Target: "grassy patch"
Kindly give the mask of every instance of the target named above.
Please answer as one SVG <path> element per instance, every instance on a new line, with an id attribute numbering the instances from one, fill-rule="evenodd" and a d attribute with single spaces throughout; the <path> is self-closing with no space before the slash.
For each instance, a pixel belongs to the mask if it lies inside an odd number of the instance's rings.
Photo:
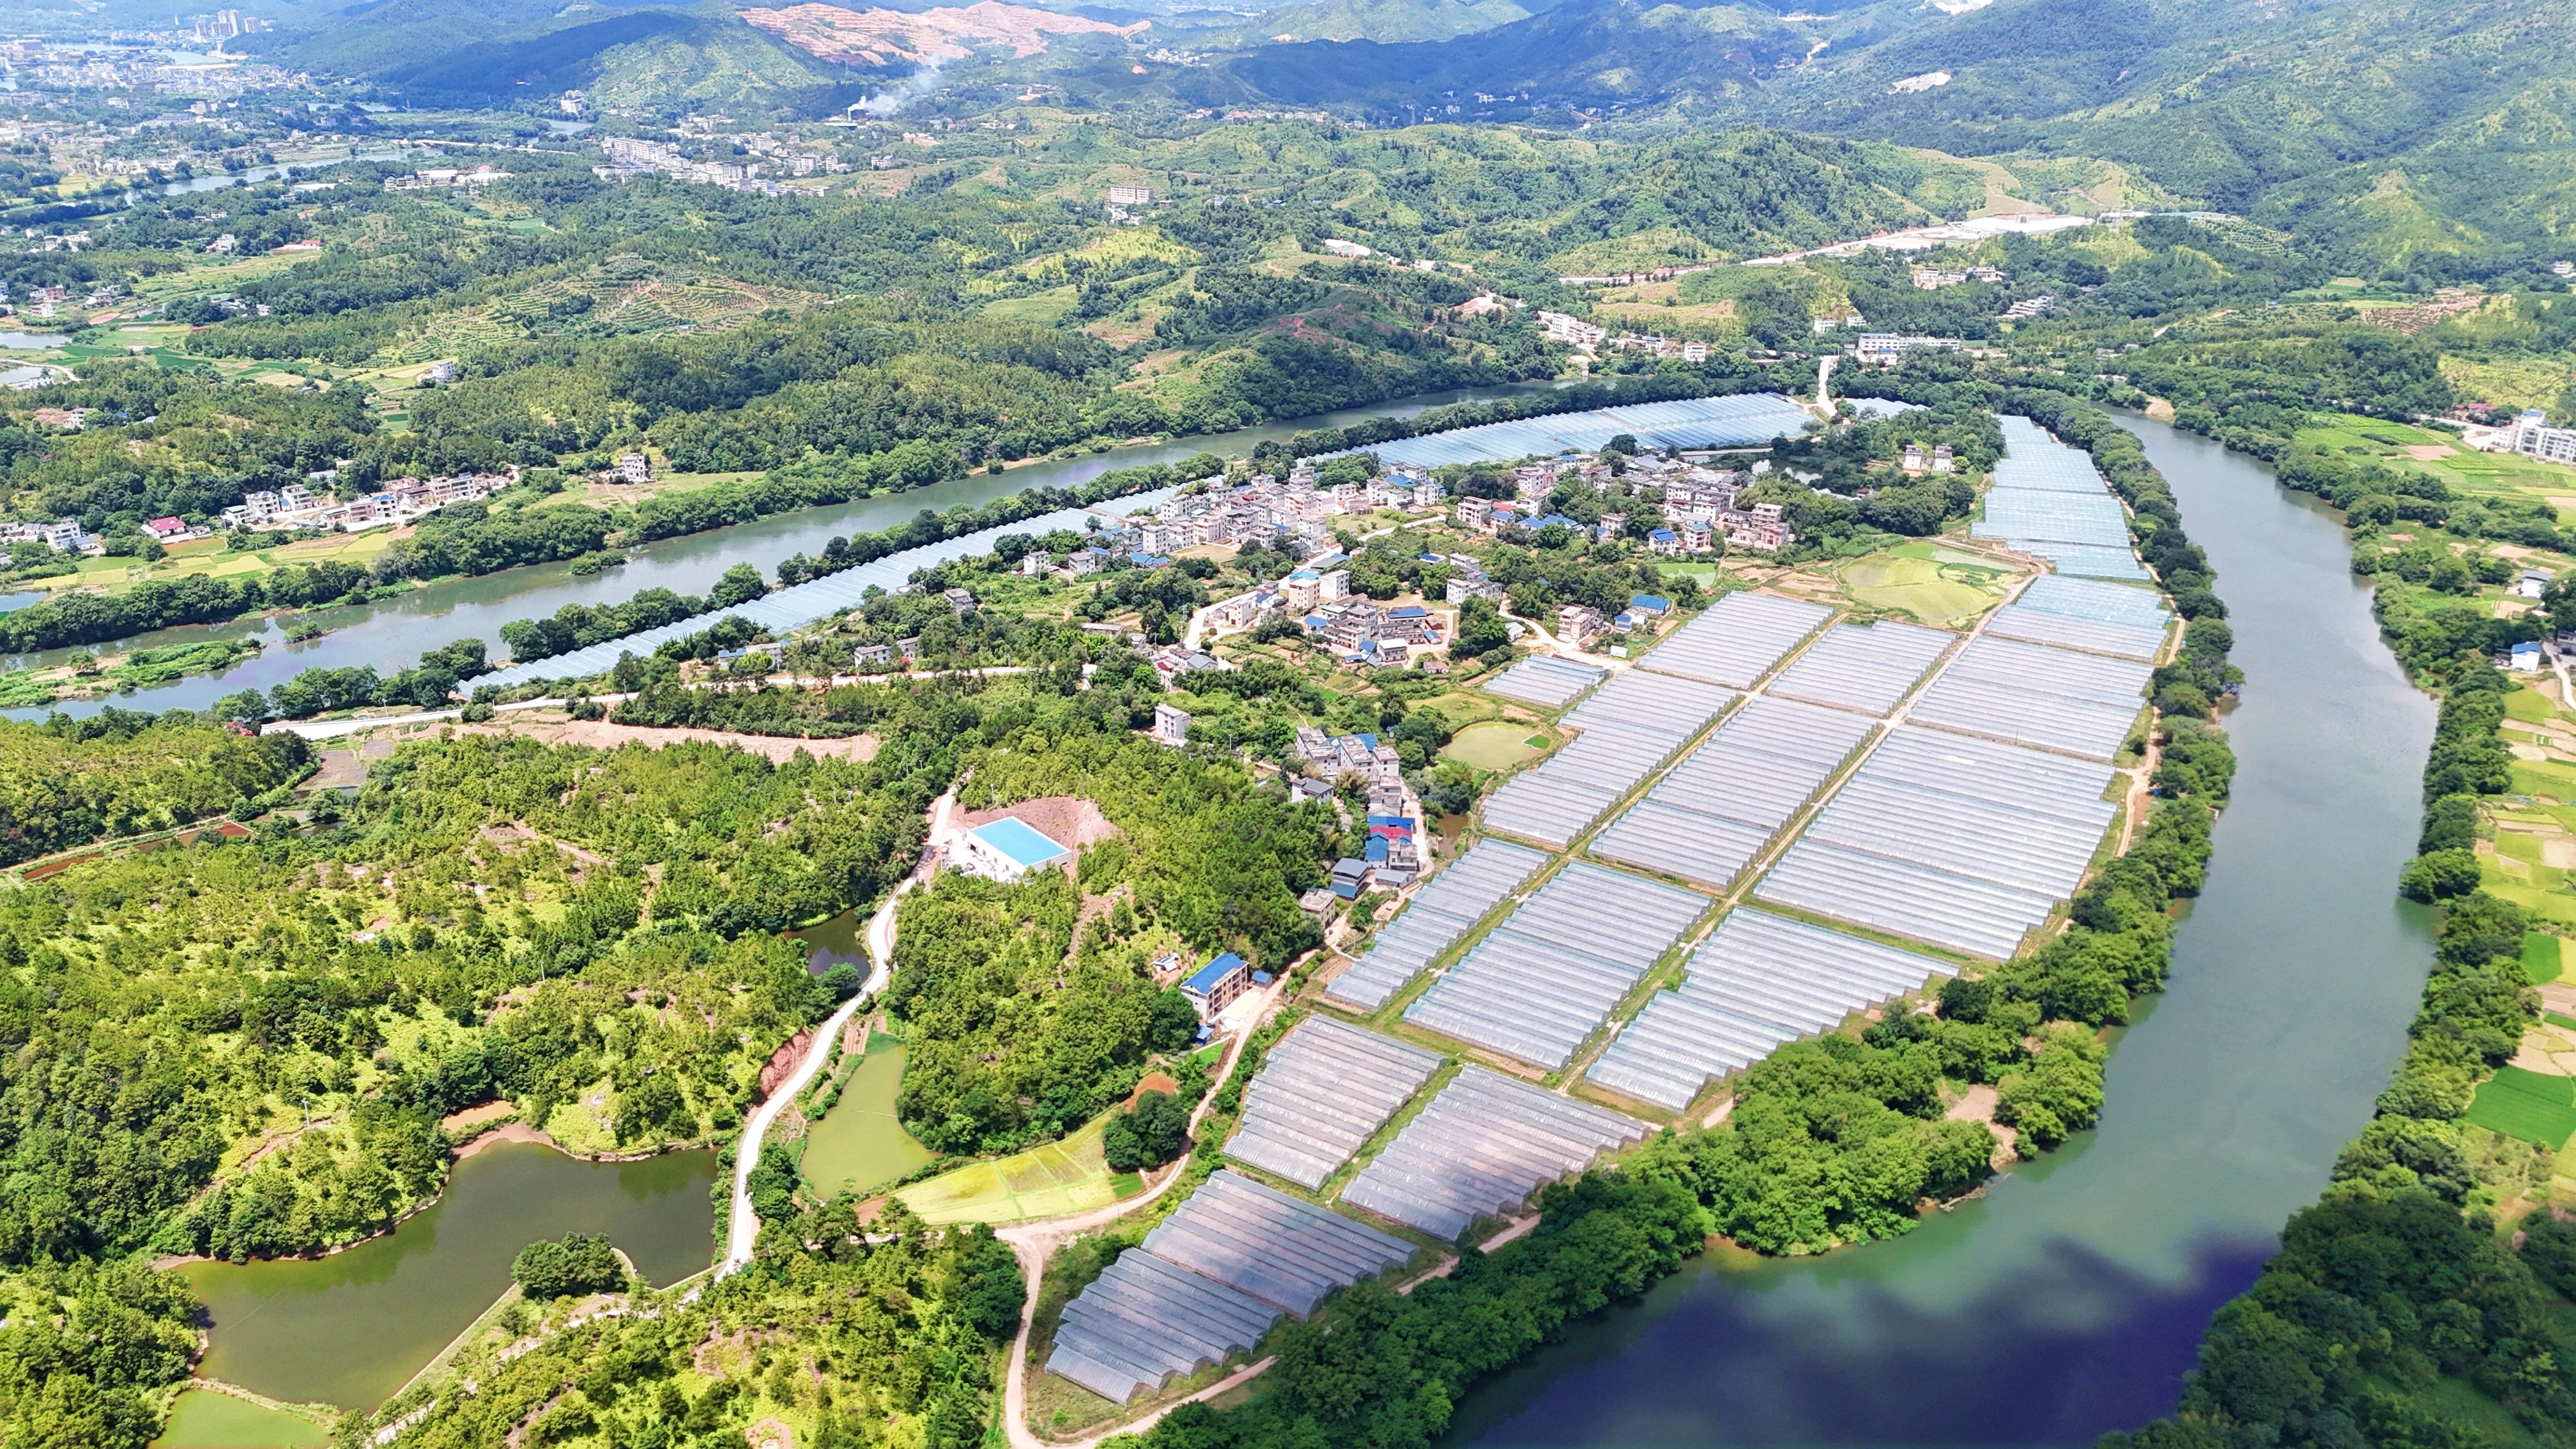
<path id="1" fill-rule="evenodd" d="M 1134 1173 L 1112 1173 L 1106 1165 L 1101 1143 L 1105 1114 L 1062 1141 L 994 1161 L 972 1164 L 898 1192 L 899 1199 L 929 1223 L 977 1222 L 1004 1223 L 1062 1215 L 1107 1205 L 1141 1190 L 1141 1179 Z"/>
<path id="2" fill-rule="evenodd" d="M 1479 769 L 1499 771 L 1512 768 L 1543 755 L 1549 743 L 1544 735 L 1532 735 L 1527 726 L 1496 720 L 1473 725 L 1458 733 L 1441 752 L 1443 758 L 1464 763 Z"/>
<path id="3" fill-rule="evenodd" d="M 1840 571 L 1841 592 L 1857 604 L 1904 615 L 1933 627 L 1960 627 L 1976 619 L 2003 598 L 2013 575 L 1981 560 L 1929 543 L 1917 542 L 1851 559 Z"/>
<path id="4" fill-rule="evenodd" d="M 809 1129 L 800 1169 L 818 1197 L 827 1200 L 844 1191 L 864 1193 L 907 1174 L 935 1156 L 901 1127 L 894 1114 L 904 1060 L 904 1048 L 880 1038 L 852 1070 L 832 1108 Z"/>
<path id="5" fill-rule="evenodd" d="M 2471 1123 L 2517 1139 L 2544 1144 L 2554 1150 L 2564 1147 L 2571 1136 L 2576 1136 L 2576 1081 L 2508 1065 L 2499 1069 L 2495 1077 L 2478 1089 L 2466 1117 Z"/>
<path id="6" fill-rule="evenodd" d="M 2545 723 L 2555 718 L 2557 711 L 2555 703 L 2546 695 L 2537 690 L 2518 685 L 2505 697 L 2505 714 L 2508 719 L 2526 723 Z"/>
<path id="7" fill-rule="evenodd" d="M 2559 980 L 2563 968 L 2560 938 L 2549 934 L 2535 932 L 2526 934 L 2521 955 L 2522 962 L 2528 979 L 2534 986 Z"/>
<path id="8" fill-rule="evenodd" d="M 192 1389 L 179 1395 L 165 1432 L 152 1443 L 152 1449 L 317 1449 L 331 1442 L 328 1432 L 305 1419 L 222 1393 Z"/>

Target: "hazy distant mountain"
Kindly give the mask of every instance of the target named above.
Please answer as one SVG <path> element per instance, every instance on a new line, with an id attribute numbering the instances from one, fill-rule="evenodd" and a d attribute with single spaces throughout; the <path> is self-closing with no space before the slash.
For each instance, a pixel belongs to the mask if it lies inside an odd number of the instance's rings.
<path id="1" fill-rule="evenodd" d="M 1543 107 L 1660 112 L 1682 122 L 1756 122 L 1981 154 L 2033 151 L 2103 156 L 2126 164 L 2179 193 L 2387 253 L 2569 236 L 2576 209 L 2576 8 L 2557 0 L 1997 0 L 1973 9 L 1887 2 L 1783 9 L 1674 0 L 1567 0 L 1555 8 L 1471 35 L 1438 42 L 1271 45 L 1233 59 L 1224 70 L 1248 91 L 1281 103 L 1332 105 L 1393 120 L 1456 104 L 1461 116 Z"/>

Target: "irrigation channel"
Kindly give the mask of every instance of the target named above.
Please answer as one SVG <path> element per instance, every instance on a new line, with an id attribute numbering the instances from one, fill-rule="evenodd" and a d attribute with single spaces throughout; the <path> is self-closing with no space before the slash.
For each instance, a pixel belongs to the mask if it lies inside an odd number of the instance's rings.
<path id="1" fill-rule="evenodd" d="M 323 609 L 308 615 L 332 631 L 302 645 L 288 641 L 275 619 L 168 628 L 117 642 L 119 648 L 157 647 L 225 639 L 259 638 L 263 651 L 222 672 L 93 701 L 2 711 L 6 717 L 39 720 L 54 711 L 81 717 L 110 706 L 130 710 L 203 709 L 242 688 L 272 688 L 305 668 L 370 666 L 389 673 L 412 665 L 424 651 L 463 637 L 479 638 L 500 655 L 500 626 L 510 620 L 551 615 L 563 605 L 620 602 L 651 586 L 702 595 L 734 564 L 749 561 L 768 575 L 777 562 L 797 552 L 818 556 L 830 537 L 883 530 L 927 511 L 979 505 L 1034 487 L 1076 485 L 1111 469 L 1184 460 L 1203 452 L 1239 457 L 1264 440 L 1285 440 L 1304 428 L 1347 425 L 1376 416 L 1409 417 L 1433 407 L 1544 390 L 1550 384 L 1523 384 L 1425 395 L 1317 417 L 1043 463 L 825 508 L 800 511 L 640 546 L 624 566 L 577 576 L 568 563 L 525 567 L 476 578 L 434 583 L 373 604 Z M 60 649 L 9 658 L 12 668 L 60 664 L 73 650 Z"/>
<path id="2" fill-rule="evenodd" d="M 2334 1153 L 2359 1129 L 2395 1064 L 2432 955 L 2427 920 L 2392 893 L 2418 828 L 2417 776 L 2431 737 L 2433 703 L 2410 688 L 2381 644 L 2335 519 L 2276 486 L 2267 469 L 2163 425 L 2126 419 L 2173 486 L 2192 535 L 2212 555 L 2249 685 L 2229 724 L 2241 763 L 2233 801 L 2218 827 L 2208 887 L 2178 931 L 2170 988 L 2138 1014 L 2111 1056 L 2101 1128 L 1896 1241 L 1804 1260 L 1706 1259 L 1465 1398 L 1450 1442 L 1462 1445 L 2068 1445 L 2171 1412 L 2212 1311 L 2249 1284 L 2288 1214 L 2323 1188 Z"/>

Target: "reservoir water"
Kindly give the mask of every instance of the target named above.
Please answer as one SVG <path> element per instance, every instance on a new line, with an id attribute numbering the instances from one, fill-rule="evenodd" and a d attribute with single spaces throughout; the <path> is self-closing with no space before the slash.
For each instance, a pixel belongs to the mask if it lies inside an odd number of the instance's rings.
<path id="1" fill-rule="evenodd" d="M 182 1270 L 207 1304 L 213 1332 L 199 1372 L 281 1400 L 371 1408 L 391 1395 L 493 1302 L 509 1284 L 513 1259 L 525 1245 L 578 1230 L 605 1234 L 658 1287 L 707 1269 L 713 1258 L 715 1156 L 709 1151 L 675 1153 L 623 1164 L 580 1161 L 538 1144 L 503 1142 L 460 1160 L 440 1201 L 387 1234 L 323 1258 L 192 1264 Z"/>
<path id="2" fill-rule="evenodd" d="M 109 706 L 131 710 L 202 709 L 243 688 L 270 689 L 305 668 L 371 666 L 386 674 L 414 664 L 423 651 L 463 637 L 482 638 L 495 656 L 504 653 L 498 629 L 509 620 L 550 615 L 565 604 L 619 602 L 650 586 L 702 595 L 735 563 L 752 562 L 768 576 L 777 562 L 795 553 L 818 555 L 831 537 L 882 530 L 927 511 L 981 504 L 1034 487 L 1076 485 L 1115 468 L 1184 460 L 1205 451 L 1237 457 L 1259 443 L 1318 426 L 1342 426 L 1375 416 L 1408 417 L 1433 407 L 1541 390 L 1549 384 L 1528 384 L 1427 395 L 1325 416 L 1042 463 L 846 504 L 773 516 L 738 526 L 655 542 L 634 550 L 627 565 L 584 576 L 562 563 L 433 584 L 375 604 L 322 610 L 309 615 L 332 631 L 305 644 L 290 643 L 272 621 L 262 619 L 160 630 L 120 642 L 118 648 L 181 644 L 219 638 L 261 638 L 263 652 L 218 675 L 199 676 L 107 699 L 51 707 L 79 717 Z M 56 649 L 9 660 L 16 667 L 56 665 L 72 651 Z M 0 711 L 9 718 L 42 719 L 48 708 Z"/>
<path id="3" fill-rule="evenodd" d="M 2433 702 L 2410 688 L 2380 642 L 2335 519 L 2276 486 L 2266 468 L 2159 424 L 2126 418 L 2172 485 L 2191 534 L 2212 556 L 2249 683 L 2228 724 L 2241 762 L 2233 802 L 2217 827 L 2208 887 L 2178 931 L 2170 986 L 2126 1030 L 2110 1058 L 2101 1128 L 1901 1239 L 1805 1260 L 1706 1259 L 1463 1398 L 1450 1442 L 1472 1446 L 2075 1445 L 2172 1411 L 2212 1311 L 2249 1284 L 2288 1214 L 2319 1192 L 2338 1148 L 2361 1127 L 2396 1061 L 2432 955 L 2427 919 L 2392 893 L 2419 827 L 2418 775 L 2431 737 Z"/>

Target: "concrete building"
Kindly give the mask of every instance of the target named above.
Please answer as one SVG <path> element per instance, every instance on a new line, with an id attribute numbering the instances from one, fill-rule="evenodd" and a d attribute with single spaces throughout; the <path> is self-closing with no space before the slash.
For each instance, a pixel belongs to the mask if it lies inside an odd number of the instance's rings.
<path id="1" fill-rule="evenodd" d="M 1225 952 L 1206 963 L 1182 982 L 1179 988 L 1197 1009 L 1202 1022 L 1213 1022 L 1225 1009 L 1252 988 L 1252 974 L 1248 965 L 1237 953 Z"/>
<path id="2" fill-rule="evenodd" d="M 2576 428 L 2555 428 L 2547 425 L 2546 415 L 2538 409 L 2524 411 L 2515 427 L 2513 445 L 2515 452 L 2543 461 L 2576 464 Z"/>
<path id="3" fill-rule="evenodd" d="M 1155 707 L 1154 720 L 1150 733 L 1151 737 L 1159 743 L 1171 746 L 1179 746 L 1186 743 L 1192 718 L 1189 713 L 1169 704 L 1159 703 Z"/>
<path id="4" fill-rule="evenodd" d="M 966 832 L 959 840 L 956 857 L 958 868 L 970 874 L 1006 883 L 1016 883 L 1033 871 L 1069 860 L 1071 851 L 1019 819 L 1005 817 Z"/>

